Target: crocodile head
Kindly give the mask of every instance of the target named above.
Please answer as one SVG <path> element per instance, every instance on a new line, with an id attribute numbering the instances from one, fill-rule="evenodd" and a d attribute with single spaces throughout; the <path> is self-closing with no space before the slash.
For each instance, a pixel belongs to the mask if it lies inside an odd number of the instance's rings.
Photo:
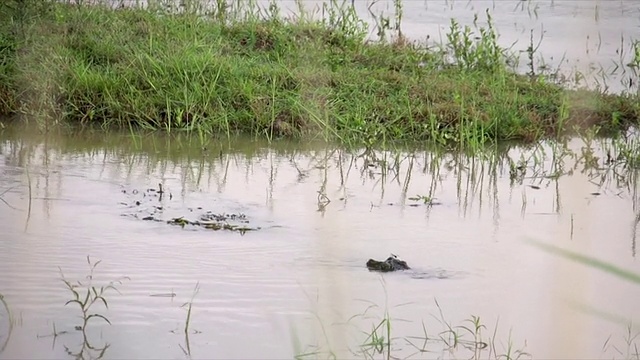
<path id="1" fill-rule="evenodd" d="M 397 256 L 393 255 L 383 261 L 378 261 L 373 259 L 369 259 L 366 264 L 366 265 L 369 270 L 376 271 L 386 272 L 390 271 L 405 270 L 410 269 L 406 262 L 397 258 Z"/>

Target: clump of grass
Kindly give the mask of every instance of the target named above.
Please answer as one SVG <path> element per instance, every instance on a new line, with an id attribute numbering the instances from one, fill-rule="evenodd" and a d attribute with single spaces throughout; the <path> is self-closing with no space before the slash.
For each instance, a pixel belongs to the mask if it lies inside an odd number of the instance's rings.
<path id="1" fill-rule="evenodd" d="M 9 114 L 14 111 L 17 107 L 16 101 L 18 96 L 12 83 L 12 78 L 15 74 L 15 56 L 18 40 L 16 36 L 12 34 L 12 28 L 5 20 L 0 23 L 0 114 Z M 18 12 L 18 9 L 7 9 L 8 5 L 6 2 L 0 5 L 0 14 L 10 10 Z"/>
<path id="2" fill-rule="evenodd" d="M 446 36 L 448 40 L 447 47 L 450 49 L 453 63 L 467 70 L 480 70 L 489 72 L 502 71 L 509 55 L 505 49 L 498 45 L 497 40 L 497 34 L 493 27 L 492 18 L 487 8 L 486 12 L 487 22 L 487 28 L 478 28 L 479 34 L 474 42 L 474 35 L 472 29 L 468 26 L 464 26 L 463 30 L 455 19 L 451 19 L 450 29 Z M 474 24 L 477 24 L 478 16 L 474 16 Z"/>
<path id="3" fill-rule="evenodd" d="M 126 7 L 115 11 L 109 6 L 71 6 L 47 0 L 49 12 L 33 11 L 38 21 L 26 19 L 28 43 L 9 38 L 10 67 L 0 72 L 8 80 L 0 91 L 5 113 L 15 111 L 53 115 L 73 123 L 134 128 L 194 131 L 201 137 L 247 133 L 264 138 L 320 136 L 349 143 L 371 144 L 393 140 L 421 140 L 475 147 L 485 143 L 511 139 L 535 140 L 545 136 L 556 136 L 572 118 L 588 116 L 595 122 L 621 128 L 639 120 L 637 97 L 593 95 L 596 106 L 575 106 L 565 90 L 539 76 L 530 77 L 513 73 L 507 65 L 508 51 L 498 45 L 496 32 L 487 13 L 488 27 L 462 28 L 453 20 L 446 47 L 431 48 L 405 40 L 400 31 L 402 5 L 396 1 L 394 24 L 388 17 L 382 26 L 399 34 L 391 41 L 365 42 L 366 26 L 348 3 L 335 0 L 323 4 L 323 16 L 308 15 L 301 8 L 294 18 L 284 18 L 274 2 L 265 10 L 250 2 L 208 4 L 194 0 L 180 10 L 155 5 L 149 8 Z M 3 29 L 4 37 L 13 30 Z"/>
<path id="4" fill-rule="evenodd" d="M 431 333 L 434 323 L 427 324 L 423 319 L 421 323 L 421 334 L 398 334 L 394 324 L 398 322 L 412 322 L 411 320 L 399 319 L 392 316 L 393 309 L 413 304 L 406 303 L 390 306 L 384 278 L 381 281 L 385 296 L 385 305 L 381 306 L 367 299 L 358 299 L 366 304 L 364 311 L 351 317 L 343 323 L 332 323 L 332 327 L 347 326 L 339 332 L 343 336 L 354 329 L 362 335 L 353 339 L 360 345 L 353 349 L 348 343 L 346 349 L 333 349 L 329 337 L 331 329 L 326 326 L 323 318 L 315 312 L 311 313 L 319 324 L 324 342 L 320 341 L 308 346 L 303 350 L 297 337 L 295 337 L 296 359 L 325 357 L 332 358 L 344 357 L 345 353 L 354 358 L 372 359 L 377 358 L 388 359 L 436 357 L 441 358 L 494 359 L 513 359 L 532 358 L 525 350 L 526 342 L 522 347 L 515 346 L 510 332 L 506 343 L 498 340 L 498 321 L 489 337 L 485 335 L 487 328 L 478 316 L 472 316 L 456 326 L 447 320 L 438 301 L 434 299 L 438 314 L 431 316 L 441 330 Z M 306 294 L 310 301 L 315 300 Z"/>
<path id="5" fill-rule="evenodd" d="M 67 279 L 64 275 L 61 268 L 59 268 L 61 279 L 68 291 L 72 294 L 73 298 L 67 301 L 64 306 L 76 303 L 81 313 L 82 325 L 77 326 L 76 328 L 85 332 L 88 323 L 90 319 L 95 318 L 101 319 L 111 324 L 108 318 L 101 314 L 96 312 L 91 312 L 96 303 L 102 303 L 108 310 L 108 303 L 105 296 L 109 291 L 114 291 L 119 292 L 116 286 L 122 284 L 123 280 L 128 280 L 128 277 L 124 277 L 111 281 L 105 286 L 98 287 L 93 285 L 94 271 L 102 260 L 92 263 L 89 256 L 87 256 L 87 261 L 90 271 L 86 278 L 86 283 L 79 281 L 73 282 Z"/>
<path id="6" fill-rule="evenodd" d="M 368 333 L 361 347 L 362 352 L 366 358 L 373 358 L 377 354 L 383 355 L 385 359 L 391 359 L 391 347 L 393 339 L 391 337 L 391 320 L 387 311 L 384 316 L 379 323 L 373 325 L 371 329 Z"/>
<path id="7" fill-rule="evenodd" d="M 375 304 L 365 301 L 370 304 L 362 313 L 352 316 L 345 324 L 358 328 L 354 320 L 371 320 L 370 330 L 359 330 L 363 337 L 357 349 L 331 349 L 329 344 L 322 346 L 318 345 L 308 347 L 314 349 L 304 352 L 298 351 L 296 358 L 316 358 L 326 355 L 333 358 L 338 357 L 340 353 L 335 350 L 348 351 L 351 355 L 368 359 L 381 358 L 386 359 L 434 357 L 434 353 L 446 358 L 489 359 L 516 359 L 531 358 L 531 354 L 526 351 L 524 346 L 516 347 L 510 334 L 505 344 L 498 339 L 498 322 L 490 335 L 485 335 L 487 328 L 478 316 L 471 316 L 458 325 L 454 325 L 447 320 L 439 303 L 435 300 L 438 314 L 432 316 L 442 329 L 432 334 L 427 329 L 427 323 L 423 320 L 421 324 L 422 333 L 416 334 L 399 334 L 394 329 L 394 324 L 402 320 L 393 318 L 390 310 L 386 305 L 382 308 Z M 328 340 L 324 326 L 320 317 L 316 316 L 317 320 L 321 323 L 326 342 Z M 370 314 L 377 310 L 382 310 L 380 318 Z M 394 305 L 394 307 L 404 306 L 410 304 Z M 502 347 L 498 346 L 501 342 Z"/>

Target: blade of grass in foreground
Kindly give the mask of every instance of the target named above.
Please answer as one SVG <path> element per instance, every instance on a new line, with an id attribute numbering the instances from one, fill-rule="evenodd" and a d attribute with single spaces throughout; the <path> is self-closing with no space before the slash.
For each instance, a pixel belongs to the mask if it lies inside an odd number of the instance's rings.
<path id="1" fill-rule="evenodd" d="M 621 326 L 631 326 L 635 329 L 640 329 L 639 327 L 634 325 L 630 322 L 629 318 L 589 305 L 589 304 L 577 301 L 569 301 L 569 305 L 575 309 L 588 315 L 594 316 L 607 321 L 613 323 L 617 324 Z"/>
<path id="2" fill-rule="evenodd" d="M 583 255 L 551 245 L 536 240 L 526 239 L 527 243 L 547 252 L 558 255 L 577 262 L 606 272 L 620 278 L 636 283 L 640 284 L 640 274 L 633 273 L 607 262 Z"/>

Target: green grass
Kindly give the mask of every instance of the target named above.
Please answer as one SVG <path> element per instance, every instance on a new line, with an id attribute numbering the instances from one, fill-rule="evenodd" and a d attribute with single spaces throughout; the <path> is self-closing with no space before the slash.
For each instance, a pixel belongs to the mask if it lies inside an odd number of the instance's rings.
<path id="1" fill-rule="evenodd" d="M 419 319 L 420 315 L 416 314 L 415 319 L 402 319 L 393 317 L 392 313 L 397 307 L 416 305 L 408 303 L 391 306 L 386 301 L 383 307 L 367 300 L 361 300 L 366 306 L 363 312 L 352 316 L 343 322 L 339 321 L 330 325 L 324 323 L 324 319 L 314 311 L 312 314 L 322 331 L 321 339 L 316 339 L 305 346 L 299 338 L 295 337 L 293 344 L 296 354 L 295 359 L 335 359 L 346 354 L 353 359 L 386 359 L 435 358 L 470 359 L 476 360 L 485 359 L 529 359 L 533 357 L 526 350 L 526 342 L 516 344 L 511 331 L 506 339 L 503 334 L 498 335 L 499 330 L 499 321 L 490 330 L 480 317 L 472 315 L 456 324 L 447 319 L 438 301 L 434 299 L 438 314 L 429 314 L 427 319 Z M 341 333 L 352 333 L 354 343 L 343 349 L 335 348 L 328 335 L 333 331 Z M 402 334 L 398 329 L 398 323 L 406 323 L 415 323 L 415 330 L 409 334 Z M 385 286 L 385 299 L 387 294 Z M 296 331 L 294 326 L 292 332 Z"/>
<path id="2" fill-rule="evenodd" d="M 293 20 L 283 18 L 275 6 L 261 11 L 251 2 L 234 2 L 235 7 L 221 6 L 204 15 L 196 10 L 177 13 L 155 7 L 146 10 L 133 8 L 115 10 L 100 6 L 76 6 L 44 1 L 35 6 L 33 0 L 11 0 L 2 5 L 0 34 L 0 114 L 26 113 L 46 124 L 58 122 L 135 129 L 193 130 L 200 136 L 244 134 L 271 139 L 278 136 L 305 138 L 317 137 L 367 145 L 389 141 L 424 141 L 473 147 L 489 142 L 516 139 L 532 141 L 562 133 L 589 118 L 588 125 L 599 124 L 603 129 L 618 130 L 638 122 L 640 111 L 637 95 L 607 95 L 591 92 L 570 92 L 540 76 L 516 75 L 506 64 L 509 53 L 497 45 L 497 35 L 491 26 L 478 29 L 462 28 L 452 20 L 447 45 L 428 49 L 398 36 L 389 41 L 365 42 L 366 26 L 349 6 L 332 1 L 324 6 L 325 20 L 313 20 L 305 13 Z M 190 9 L 201 9 L 202 2 L 189 1 Z"/>

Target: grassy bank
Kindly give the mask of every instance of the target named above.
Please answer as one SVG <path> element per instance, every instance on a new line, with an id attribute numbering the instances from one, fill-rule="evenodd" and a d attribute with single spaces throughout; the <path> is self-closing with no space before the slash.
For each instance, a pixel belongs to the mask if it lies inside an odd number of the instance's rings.
<path id="1" fill-rule="evenodd" d="M 286 21 L 275 6 L 261 11 L 250 3 L 234 2 L 235 8 L 221 4 L 203 16 L 192 8 L 180 13 L 162 7 L 113 9 L 101 6 L 77 6 L 44 1 L 11 0 L 1 5 L 0 18 L 0 113 L 27 113 L 45 123 L 61 119 L 65 122 L 134 128 L 194 130 L 201 135 L 248 133 L 258 136 L 321 136 L 346 142 L 371 143 L 392 140 L 427 140 L 466 146 L 510 139 L 533 140 L 562 133 L 578 125 L 599 125 L 608 130 L 621 129 L 640 120 L 640 107 L 637 96 L 567 91 L 542 78 L 514 74 L 505 63 L 507 53 L 496 44 L 496 35 L 490 27 L 481 30 L 479 39 L 452 23 L 447 46 L 427 49 L 398 37 L 386 42 L 366 42 L 366 28 L 349 6 L 332 3 L 325 6 L 325 21 L 313 20 L 308 14 Z"/>

